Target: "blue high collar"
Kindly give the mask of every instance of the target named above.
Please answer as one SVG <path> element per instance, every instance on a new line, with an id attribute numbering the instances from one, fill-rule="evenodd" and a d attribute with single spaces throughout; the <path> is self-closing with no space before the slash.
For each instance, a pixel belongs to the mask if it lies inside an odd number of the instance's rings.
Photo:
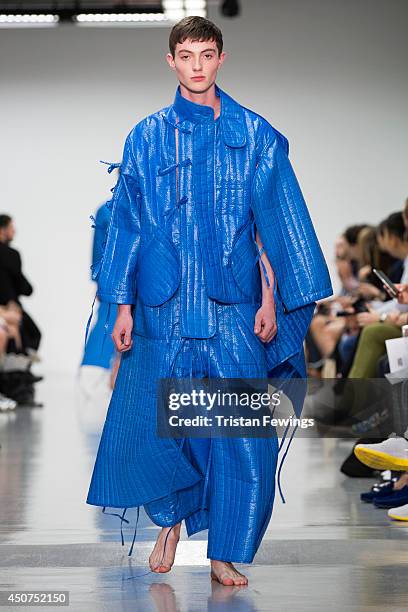
<path id="1" fill-rule="evenodd" d="M 186 120 L 194 122 L 198 122 L 210 119 L 214 119 L 214 111 L 213 107 L 196 103 L 182 96 L 179 85 L 177 88 L 173 105 L 174 110 L 180 118 L 181 121 Z M 217 97 L 221 97 L 221 113 L 222 111 L 222 105 L 223 101 L 221 96 L 219 87 L 215 84 L 215 92 Z"/>
<path id="2" fill-rule="evenodd" d="M 223 138 L 226 145 L 236 148 L 245 146 L 247 141 L 247 130 L 243 107 L 216 85 L 215 86 L 215 93 L 220 99 L 220 120 L 219 122 Z M 214 120 L 214 109 L 210 106 L 195 103 L 182 96 L 180 92 L 180 86 L 178 86 L 173 104 L 166 111 L 167 120 L 175 126 L 176 116 L 179 120 L 178 127 L 187 131 L 191 131 L 191 124 L 211 121 Z"/>

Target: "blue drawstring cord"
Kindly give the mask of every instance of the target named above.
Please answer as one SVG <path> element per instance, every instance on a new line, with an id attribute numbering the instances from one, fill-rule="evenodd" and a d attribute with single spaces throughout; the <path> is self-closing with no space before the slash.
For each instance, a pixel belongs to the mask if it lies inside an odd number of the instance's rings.
<path id="1" fill-rule="evenodd" d="M 253 221 L 251 227 L 252 238 L 257 250 L 257 255 L 254 262 L 254 267 L 257 263 L 259 259 L 267 285 L 268 289 L 270 288 L 270 283 L 266 268 L 264 263 L 261 258 L 262 254 L 266 251 L 264 245 L 260 250 L 256 240 L 255 229 L 255 221 Z"/>
<path id="2" fill-rule="evenodd" d="M 122 515 L 115 513 L 105 512 L 106 506 L 104 506 L 102 510 L 102 513 L 113 516 L 116 516 L 120 518 L 121 522 L 120 530 L 121 532 L 121 538 L 122 546 L 124 546 L 123 526 L 123 522 L 124 522 L 129 524 L 129 520 L 125 519 L 124 517 L 127 510 L 127 508 L 124 508 Z"/>
<path id="3" fill-rule="evenodd" d="M 102 163 L 108 165 L 108 167 L 107 171 L 110 175 L 115 168 L 119 168 L 121 166 L 121 162 L 116 163 L 114 162 L 108 162 L 103 160 L 99 160 L 101 164 Z"/>
<path id="4" fill-rule="evenodd" d="M 281 461 L 278 470 L 278 474 L 277 479 L 278 483 L 278 487 L 281 499 L 282 499 L 282 503 L 286 503 L 285 499 L 283 495 L 281 486 L 280 482 L 281 472 L 285 458 L 286 458 L 288 452 L 294 436 L 298 425 L 296 424 L 289 441 Z M 285 431 L 280 446 L 279 444 L 278 454 L 282 447 L 289 427 L 289 425 L 288 425 Z"/>
<path id="5" fill-rule="evenodd" d="M 93 312 L 95 303 L 97 296 L 97 292 L 96 292 L 94 297 L 91 309 L 91 313 L 88 319 L 86 327 L 85 336 L 85 341 L 84 345 L 86 346 L 87 341 L 91 322 L 93 316 Z"/>
<path id="6" fill-rule="evenodd" d="M 135 541 L 136 537 L 138 522 L 139 522 L 140 510 L 140 506 L 137 506 L 137 516 L 134 533 L 131 546 L 128 553 L 128 556 L 131 556 L 132 554 Z"/>

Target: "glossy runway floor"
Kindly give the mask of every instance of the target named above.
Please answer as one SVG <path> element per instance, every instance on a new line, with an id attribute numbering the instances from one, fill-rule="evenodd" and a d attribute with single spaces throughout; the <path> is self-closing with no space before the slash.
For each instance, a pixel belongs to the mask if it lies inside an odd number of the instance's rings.
<path id="1" fill-rule="evenodd" d="M 351 447 L 351 441 L 295 439 L 284 467 L 282 478 L 286 505 L 277 494 L 272 519 L 260 550 L 251 566 L 237 566 L 249 576 L 248 587 L 224 587 L 210 580 L 204 532 L 187 539 L 184 530 L 172 572 L 160 575 L 148 573 L 147 560 L 158 530 L 142 512 L 133 557 L 127 555 L 133 533 L 135 513 L 130 512 L 131 524 L 125 527 L 125 548 L 120 545 L 119 518 L 103 515 L 101 509 L 86 505 L 85 500 L 98 441 L 98 425 L 79 408 L 76 385 L 70 377 L 50 376 L 38 388 L 38 398 L 44 401 L 46 407 L 0 414 L 0 590 L 64 590 L 70 593 L 70 610 L 167 612 L 224 611 L 366 611 L 391 612 L 408 609 L 408 524 L 391 522 L 385 511 L 360 503 L 360 491 L 368 490 L 374 481 L 370 479 L 349 479 L 339 472 L 339 465 Z M 105 406 L 98 420 L 103 421 Z"/>

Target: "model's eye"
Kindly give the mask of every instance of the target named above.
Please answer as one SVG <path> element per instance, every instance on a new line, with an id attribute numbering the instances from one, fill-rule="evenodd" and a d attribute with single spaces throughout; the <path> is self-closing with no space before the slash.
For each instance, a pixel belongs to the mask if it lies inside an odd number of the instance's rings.
<path id="1" fill-rule="evenodd" d="M 190 57 L 186 55 L 185 56 L 181 56 L 182 59 L 185 60 L 183 59 L 187 59 Z"/>
<path id="2" fill-rule="evenodd" d="M 209 59 L 210 59 L 214 56 L 211 54 L 206 54 L 205 57 Z"/>

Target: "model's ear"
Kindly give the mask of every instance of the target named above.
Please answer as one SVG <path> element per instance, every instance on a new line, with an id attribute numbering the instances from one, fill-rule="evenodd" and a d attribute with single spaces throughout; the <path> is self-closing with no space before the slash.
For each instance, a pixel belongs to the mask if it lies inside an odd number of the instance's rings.
<path id="1" fill-rule="evenodd" d="M 170 52 L 166 54 L 166 59 L 169 65 L 172 69 L 175 69 L 175 62 L 173 57 L 171 53 Z"/>

